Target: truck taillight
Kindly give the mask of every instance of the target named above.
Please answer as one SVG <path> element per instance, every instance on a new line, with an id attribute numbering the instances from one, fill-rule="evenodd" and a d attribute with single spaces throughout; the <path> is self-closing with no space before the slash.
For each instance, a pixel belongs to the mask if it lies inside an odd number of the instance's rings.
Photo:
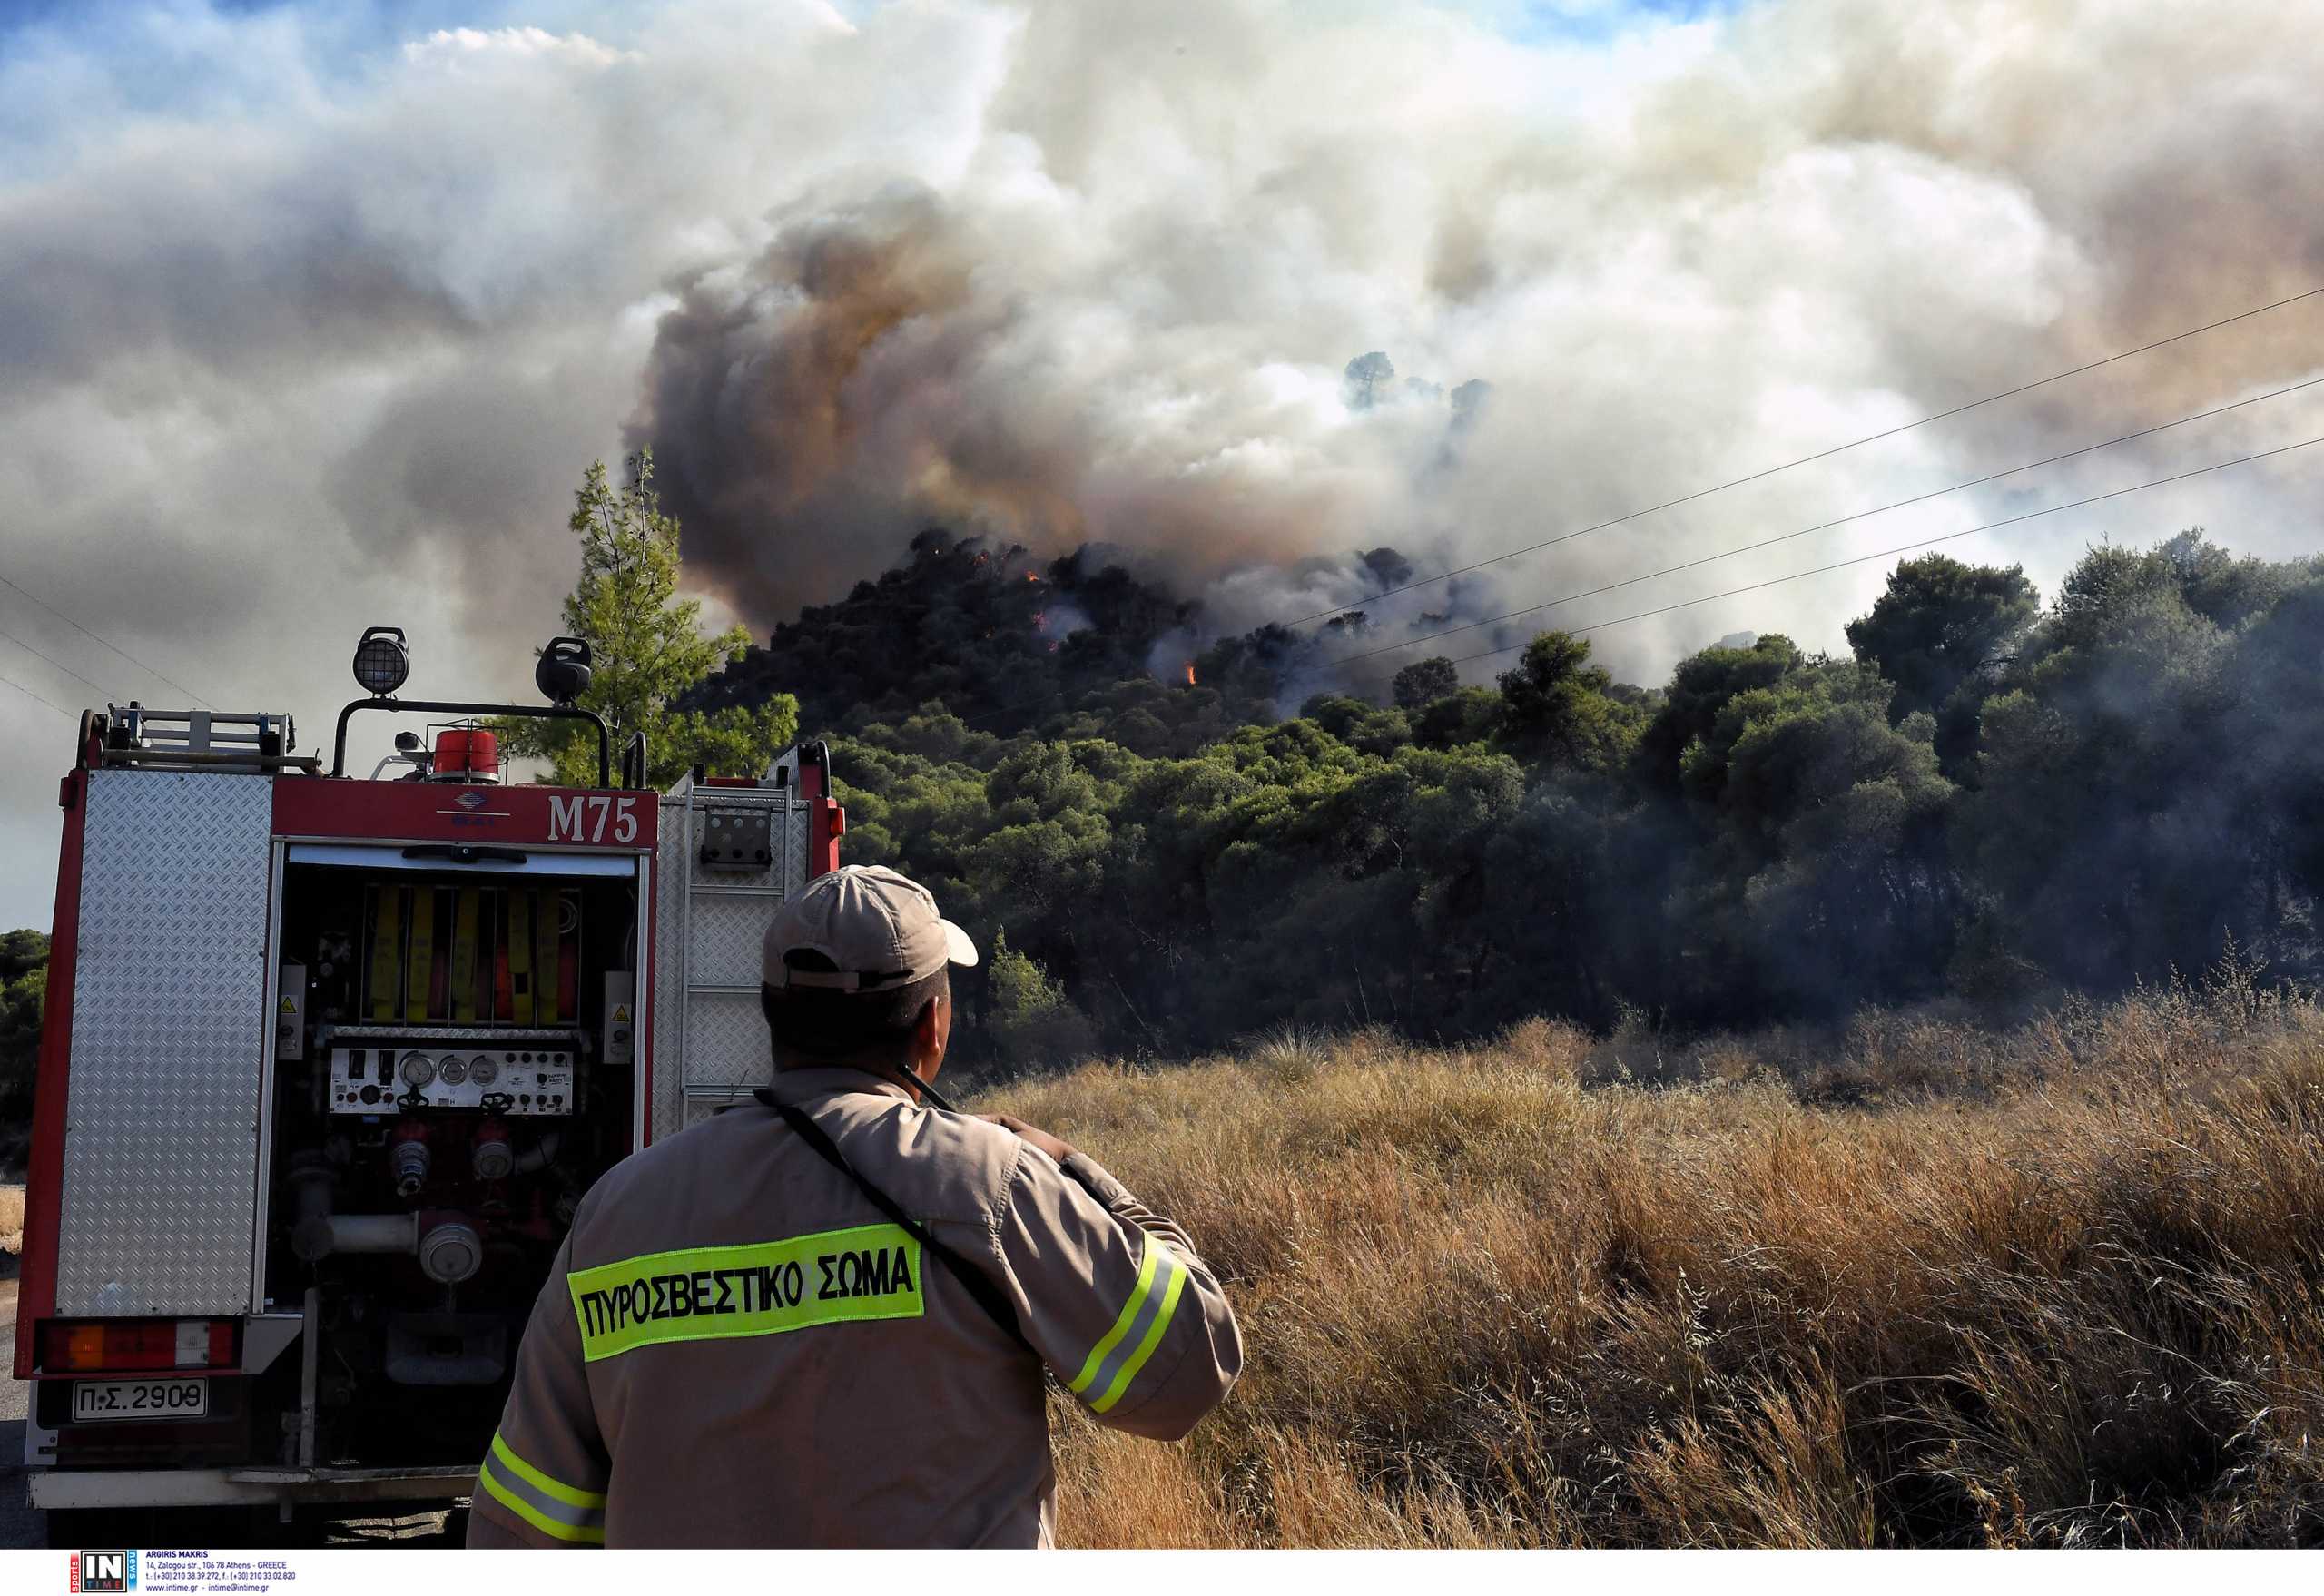
<path id="1" fill-rule="evenodd" d="M 162 1319 L 159 1320 L 49 1320 L 41 1325 L 41 1365 L 44 1372 L 82 1374 L 166 1369 L 221 1369 L 239 1366 L 239 1320 Z"/>

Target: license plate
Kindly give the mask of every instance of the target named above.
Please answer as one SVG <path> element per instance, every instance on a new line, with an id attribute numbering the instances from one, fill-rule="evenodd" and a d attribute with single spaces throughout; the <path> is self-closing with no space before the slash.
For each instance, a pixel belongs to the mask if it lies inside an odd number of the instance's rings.
<path id="1" fill-rule="evenodd" d="M 163 1418 L 200 1418 L 207 1414 L 208 1384 L 205 1380 L 172 1378 L 126 1381 L 85 1381 L 74 1384 L 73 1417 L 75 1422 Z"/>

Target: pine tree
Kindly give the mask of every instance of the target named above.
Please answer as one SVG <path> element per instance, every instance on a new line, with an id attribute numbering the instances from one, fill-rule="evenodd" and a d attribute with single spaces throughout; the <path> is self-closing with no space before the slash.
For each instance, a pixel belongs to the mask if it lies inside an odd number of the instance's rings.
<path id="1" fill-rule="evenodd" d="M 591 463 L 567 524 L 582 543 L 582 575 L 563 605 L 564 630 L 590 643 L 595 677 L 576 703 L 604 717 L 619 749 L 640 729 L 647 734 L 650 784 L 662 787 L 698 763 L 711 774 L 753 775 L 797 734 L 796 697 L 780 693 L 754 708 L 730 707 L 707 714 L 673 711 L 672 703 L 720 665 L 741 658 L 751 639 L 740 626 L 713 636 L 702 632 L 699 599 L 681 596 L 680 526 L 660 509 L 650 449 L 629 458 L 627 484 L 615 490 L 602 461 Z M 579 722 L 511 720 L 499 727 L 510 754 L 547 758 L 556 783 L 581 786 L 595 781 L 595 738 Z"/>

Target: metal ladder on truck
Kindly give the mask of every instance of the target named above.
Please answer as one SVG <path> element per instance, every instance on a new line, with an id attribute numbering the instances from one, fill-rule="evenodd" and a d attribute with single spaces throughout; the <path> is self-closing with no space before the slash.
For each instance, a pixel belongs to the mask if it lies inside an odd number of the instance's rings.
<path id="1" fill-rule="evenodd" d="M 783 755 L 756 786 L 710 785 L 688 775 L 665 796 L 661 825 L 661 922 L 666 938 L 659 957 L 653 1123 L 656 1138 L 686 1128 L 769 1082 L 772 1071 L 760 1000 L 761 953 L 765 930 L 784 897 L 805 884 L 811 805 L 798 797 L 796 751 Z"/>

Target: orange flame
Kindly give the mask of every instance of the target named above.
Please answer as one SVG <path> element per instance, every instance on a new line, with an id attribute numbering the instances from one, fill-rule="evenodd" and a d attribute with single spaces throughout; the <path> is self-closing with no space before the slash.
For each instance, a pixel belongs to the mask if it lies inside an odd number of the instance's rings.
<path id="1" fill-rule="evenodd" d="M 1191 686 L 1196 685 L 1196 676 L 1195 665 L 1192 660 L 1187 660 L 1185 664 L 1185 673 L 1187 684 Z"/>

